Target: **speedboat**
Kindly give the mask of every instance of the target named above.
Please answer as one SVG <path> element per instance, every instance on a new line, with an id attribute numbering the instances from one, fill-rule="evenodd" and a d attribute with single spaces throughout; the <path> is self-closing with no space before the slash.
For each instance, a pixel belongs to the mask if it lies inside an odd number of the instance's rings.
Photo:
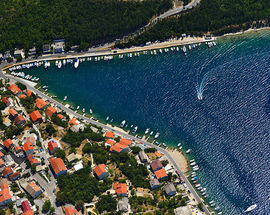
<path id="1" fill-rule="evenodd" d="M 77 106 L 76 110 L 77 108 L 77 111 L 80 107 L 81 106 Z"/>
<path id="2" fill-rule="evenodd" d="M 254 210 L 257 206 L 257 204 L 254 204 L 250 206 L 244 211 L 246 213 L 251 211 Z"/>
<path id="3" fill-rule="evenodd" d="M 188 149 L 186 152 L 187 154 L 191 152 L 191 149 Z"/>
<path id="4" fill-rule="evenodd" d="M 107 122 L 109 119 L 109 115 L 106 119 Z"/>
<path id="5" fill-rule="evenodd" d="M 82 111 L 83 111 L 84 114 L 85 112 L 85 108 L 84 107 Z"/>
<path id="6" fill-rule="evenodd" d="M 136 132 L 138 128 L 138 126 L 135 126 L 133 130 L 132 129 L 132 133 L 136 133 Z"/>
<path id="7" fill-rule="evenodd" d="M 78 58 L 75 59 L 74 68 L 78 68 L 79 64 L 79 62 Z"/>
<path id="8" fill-rule="evenodd" d="M 94 114 L 93 113 L 92 109 L 89 110 L 90 114 Z"/>
<path id="9" fill-rule="evenodd" d="M 124 127 L 124 126 L 126 122 L 127 121 L 123 120 L 120 125 L 121 128 Z"/>
<path id="10" fill-rule="evenodd" d="M 153 131 L 151 131 L 150 134 L 151 137 L 153 135 Z"/>
<path id="11" fill-rule="evenodd" d="M 58 70 L 59 69 L 62 67 L 62 61 L 60 60 L 57 66 L 58 66 Z"/>
<path id="12" fill-rule="evenodd" d="M 145 134 L 146 136 L 149 132 L 150 128 L 147 128 L 145 132 Z"/>
<path id="13" fill-rule="evenodd" d="M 67 96 L 65 96 L 64 99 L 65 102 L 67 100 Z"/>
<path id="14" fill-rule="evenodd" d="M 156 139 L 159 137 L 160 133 L 158 131 L 154 137 Z"/>

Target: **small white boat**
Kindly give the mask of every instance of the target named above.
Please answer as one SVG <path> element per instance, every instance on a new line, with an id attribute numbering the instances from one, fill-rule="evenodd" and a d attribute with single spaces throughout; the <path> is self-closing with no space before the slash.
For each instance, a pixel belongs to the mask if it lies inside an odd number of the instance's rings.
<path id="1" fill-rule="evenodd" d="M 67 100 L 67 96 L 65 96 L 64 99 L 65 102 Z"/>
<path id="2" fill-rule="evenodd" d="M 156 139 L 159 137 L 160 133 L 158 131 L 154 137 Z"/>
<path id="3" fill-rule="evenodd" d="M 109 119 L 109 115 L 106 119 L 107 122 Z"/>
<path id="4" fill-rule="evenodd" d="M 188 149 L 186 152 L 187 154 L 191 152 L 191 149 Z"/>
<path id="5" fill-rule="evenodd" d="M 133 130 L 132 129 L 132 133 L 136 133 L 136 132 L 138 128 L 138 126 L 135 126 Z"/>
<path id="6" fill-rule="evenodd" d="M 151 137 L 153 135 L 153 131 L 151 131 L 150 134 Z"/>
<path id="7" fill-rule="evenodd" d="M 187 50 L 185 46 L 184 46 L 182 50 L 183 50 L 183 51 L 185 54 Z"/>
<path id="8" fill-rule="evenodd" d="M 74 68 L 78 68 L 79 64 L 79 60 L 77 58 L 75 59 Z"/>
<path id="9" fill-rule="evenodd" d="M 90 114 L 94 114 L 93 113 L 92 109 L 89 110 Z"/>
<path id="10" fill-rule="evenodd" d="M 84 107 L 82 111 L 83 111 L 84 114 L 85 112 L 85 108 Z"/>
<path id="11" fill-rule="evenodd" d="M 123 120 L 120 125 L 121 128 L 125 126 L 126 121 L 124 120 Z"/>
<path id="12" fill-rule="evenodd" d="M 77 111 L 80 107 L 81 106 L 77 106 L 76 110 L 77 108 Z"/>
<path id="13" fill-rule="evenodd" d="M 246 213 L 251 211 L 254 210 L 257 206 L 257 204 L 254 204 L 250 206 L 244 211 Z"/>
<path id="14" fill-rule="evenodd" d="M 182 143 L 178 143 L 177 147 L 178 145 L 178 148 L 181 144 Z"/>
<path id="15" fill-rule="evenodd" d="M 149 132 L 150 128 L 147 128 L 145 132 L 145 134 L 146 136 Z"/>
<path id="16" fill-rule="evenodd" d="M 59 70 L 62 66 L 62 62 L 60 60 L 57 66 Z"/>
<path id="17" fill-rule="evenodd" d="M 65 59 L 63 60 L 63 64 L 65 67 L 66 63 L 67 63 Z"/>

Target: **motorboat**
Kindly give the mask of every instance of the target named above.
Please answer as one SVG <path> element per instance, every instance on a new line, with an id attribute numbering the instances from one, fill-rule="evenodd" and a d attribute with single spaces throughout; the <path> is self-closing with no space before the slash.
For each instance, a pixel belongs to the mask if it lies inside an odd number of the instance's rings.
<path id="1" fill-rule="evenodd" d="M 159 137 L 160 133 L 158 131 L 154 137 L 156 139 Z"/>
<path id="2" fill-rule="evenodd" d="M 250 206 L 244 211 L 246 213 L 251 211 L 254 210 L 257 206 L 257 204 L 254 204 Z"/>
<path id="3" fill-rule="evenodd" d="M 124 120 L 123 120 L 120 125 L 121 128 L 125 126 L 126 121 Z"/>
<path id="4" fill-rule="evenodd" d="M 79 64 L 79 62 L 78 58 L 75 59 L 74 68 L 78 68 Z"/>
<path id="5" fill-rule="evenodd" d="M 150 128 L 147 128 L 145 132 L 145 134 L 146 136 L 149 132 Z"/>

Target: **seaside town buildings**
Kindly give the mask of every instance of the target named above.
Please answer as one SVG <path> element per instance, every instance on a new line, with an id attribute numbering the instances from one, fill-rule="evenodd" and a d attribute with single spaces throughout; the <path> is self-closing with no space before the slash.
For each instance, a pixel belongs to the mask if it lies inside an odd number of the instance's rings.
<path id="1" fill-rule="evenodd" d="M 2 132 L 2 142 L 0 149 L 0 166 L 2 174 L 2 180 L 0 194 L 0 204 L 5 210 L 9 210 L 9 203 L 13 203 L 12 211 L 16 214 L 40 214 L 45 201 L 51 201 L 51 207 L 54 208 L 56 214 L 82 214 L 82 208 L 77 208 L 77 204 L 71 205 L 67 202 L 56 204 L 58 198 L 57 193 L 62 191 L 58 181 L 79 174 L 87 169 L 87 175 L 98 184 L 94 189 L 100 189 L 100 193 L 94 195 L 91 202 L 83 202 L 83 209 L 90 212 L 92 205 L 97 205 L 104 195 L 116 200 L 115 204 L 116 210 L 124 214 L 137 213 L 138 209 L 135 203 L 139 197 L 144 201 L 148 199 L 154 200 L 154 195 L 157 195 L 158 201 L 168 202 L 170 198 L 184 198 L 184 202 L 188 210 L 194 210 L 195 202 L 182 181 L 178 176 L 171 165 L 167 163 L 166 156 L 155 150 L 151 152 L 147 151 L 149 147 L 128 138 L 123 138 L 114 132 L 86 123 L 72 115 L 68 114 L 55 105 L 43 98 L 38 97 L 34 92 L 27 89 L 22 90 L 11 80 L 6 88 L 12 94 L 9 98 L 5 95 L 0 97 L 3 103 L 2 118 L 7 119 L 9 123 Z M 154 205 L 142 205 L 140 210 L 159 210 L 158 202 Z M 32 98 L 27 110 L 21 103 L 27 97 Z M 76 143 L 77 139 L 81 134 L 85 135 L 76 146 L 71 145 Z M 79 190 L 73 189 L 74 195 L 78 195 Z M 179 211 L 180 203 L 174 209 Z M 90 139 L 98 136 L 100 140 Z M 79 126 L 79 130 L 74 129 L 74 126 Z M 60 121 L 53 121 L 56 117 Z M 53 133 L 49 135 L 49 128 Z M 91 131 L 91 135 L 84 133 Z M 12 132 L 8 129 L 12 127 Z"/>

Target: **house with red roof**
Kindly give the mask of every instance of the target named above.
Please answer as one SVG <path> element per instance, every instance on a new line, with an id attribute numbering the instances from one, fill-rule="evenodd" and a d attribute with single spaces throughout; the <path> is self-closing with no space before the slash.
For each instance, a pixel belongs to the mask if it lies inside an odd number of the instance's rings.
<path id="1" fill-rule="evenodd" d="M 12 196 L 11 196 L 8 184 L 4 183 L 1 184 L 0 197 L 0 206 L 4 206 L 11 202 L 12 202 Z"/>
<path id="2" fill-rule="evenodd" d="M 42 123 L 42 117 L 39 111 L 37 110 L 35 111 L 34 111 L 31 113 L 29 115 L 31 119 L 34 123 L 37 122 Z"/>
<path id="3" fill-rule="evenodd" d="M 126 146 L 131 146 L 129 145 L 133 142 L 131 140 L 124 138 L 122 138 L 119 143 Z"/>
<path id="4" fill-rule="evenodd" d="M 32 91 L 28 90 L 26 92 L 26 96 L 29 97 L 32 95 Z"/>
<path id="5" fill-rule="evenodd" d="M 62 120 L 64 119 L 64 116 L 62 114 L 58 114 L 57 117 Z"/>
<path id="6" fill-rule="evenodd" d="M 50 107 L 47 108 L 45 112 L 48 116 L 52 117 L 53 114 L 57 112 L 58 111 L 54 108 L 50 106 Z"/>
<path id="7" fill-rule="evenodd" d="M 4 155 L 2 151 L 0 151 L 0 158 L 4 158 Z"/>
<path id="8" fill-rule="evenodd" d="M 21 99 L 25 99 L 26 97 L 26 95 L 22 94 L 18 97 Z"/>
<path id="9" fill-rule="evenodd" d="M 31 142 L 27 142 L 22 146 L 24 147 L 22 147 L 24 152 L 25 152 L 26 155 L 31 154 L 35 153 L 34 152 L 34 147 L 32 143 Z"/>
<path id="10" fill-rule="evenodd" d="M 127 184 L 125 183 L 120 183 L 116 182 L 113 184 L 113 188 L 118 196 L 127 197 L 128 197 Z"/>
<path id="11" fill-rule="evenodd" d="M 13 171 L 11 167 L 7 166 L 7 168 L 6 166 L 2 172 L 2 175 L 6 178 L 13 173 Z"/>
<path id="12" fill-rule="evenodd" d="M 22 150 L 21 146 L 19 145 L 18 144 L 15 148 L 16 153 L 20 153 Z"/>
<path id="13" fill-rule="evenodd" d="M 15 124 L 18 126 L 23 126 L 26 122 L 25 118 L 21 115 L 20 115 L 16 117 L 15 120 Z"/>
<path id="14" fill-rule="evenodd" d="M 35 181 L 32 181 L 28 183 L 21 183 L 21 185 L 25 191 L 35 199 L 36 198 L 40 195 L 42 194 L 42 192 L 41 188 L 37 185 Z"/>
<path id="15" fill-rule="evenodd" d="M 22 92 L 21 89 L 19 89 L 17 85 L 13 84 L 8 87 L 8 88 L 14 95 L 18 95 Z"/>
<path id="16" fill-rule="evenodd" d="M 18 115 L 17 111 L 15 109 L 11 108 L 9 110 L 9 118 L 10 120 L 14 120 Z"/>
<path id="17" fill-rule="evenodd" d="M 3 97 L 2 100 L 5 104 L 7 106 L 11 105 L 10 104 L 10 102 L 8 98 L 7 97 Z"/>
<path id="18" fill-rule="evenodd" d="M 38 159 L 32 154 L 28 154 L 27 157 L 31 165 L 40 165 L 41 163 L 42 162 Z"/>
<path id="19" fill-rule="evenodd" d="M 3 144 L 5 147 L 6 148 L 9 150 L 12 148 L 13 148 L 13 143 L 11 139 L 8 139 L 4 141 Z"/>
<path id="20" fill-rule="evenodd" d="M 68 126 L 77 125 L 79 124 L 79 122 L 75 117 L 71 119 L 68 124 L 70 125 Z"/>
<path id="21" fill-rule="evenodd" d="M 22 207 L 24 212 L 29 211 L 31 211 L 32 210 L 30 204 L 28 200 L 23 200 L 25 201 L 21 202 Z"/>
<path id="22" fill-rule="evenodd" d="M 105 164 L 99 164 L 99 165 L 95 167 L 93 171 L 94 171 L 94 175 L 100 180 L 102 180 L 104 178 L 109 176 L 109 173 L 106 169 L 106 168 Z"/>
<path id="23" fill-rule="evenodd" d="M 112 146 L 117 142 L 111 139 L 107 139 L 105 143 L 105 146 L 109 146 L 110 147 Z"/>
<path id="24" fill-rule="evenodd" d="M 18 171 L 9 175 L 9 179 L 12 181 L 14 181 L 21 177 L 21 173 Z"/>
<path id="25" fill-rule="evenodd" d="M 60 149 L 60 145 L 54 140 L 51 140 L 48 144 L 48 149 L 50 153 L 51 154 L 52 154 L 58 149 Z"/>
<path id="26" fill-rule="evenodd" d="M 115 135 L 114 132 L 110 131 L 107 131 L 105 134 L 105 138 L 108 139 L 113 139 Z"/>
<path id="27" fill-rule="evenodd" d="M 164 168 L 163 168 L 161 169 L 160 169 L 154 172 L 157 179 L 159 180 L 163 179 L 167 177 L 167 174 Z"/>
<path id="28" fill-rule="evenodd" d="M 67 207 L 65 207 L 65 215 L 77 215 L 78 213 L 78 211 L 76 209 L 69 206 Z"/>
<path id="29" fill-rule="evenodd" d="M 162 163 L 158 160 L 156 160 L 152 161 L 152 163 L 150 165 L 153 172 L 157 171 L 158 170 L 163 168 L 163 167 Z"/>
<path id="30" fill-rule="evenodd" d="M 48 103 L 43 100 L 44 99 L 38 98 L 34 101 L 36 101 L 36 105 L 38 109 L 46 108 L 48 104 Z"/>
<path id="31" fill-rule="evenodd" d="M 123 145 L 119 143 L 114 144 L 116 145 L 111 146 L 110 151 L 111 152 L 121 153 L 122 152 L 129 152 L 130 150 L 128 146 Z"/>
<path id="32" fill-rule="evenodd" d="M 67 173 L 67 169 L 62 159 L 60 158 L 51 158 L 49 161 L 52 169 L 56 177 L 58 177 L 59 176 Z"/>
<path id="33" fill-rule="evenodd" d="M 27 211 L 21 214 L 24 215 L 34 215 L 33 211 L 31 210 L 29 210 Z"/>

